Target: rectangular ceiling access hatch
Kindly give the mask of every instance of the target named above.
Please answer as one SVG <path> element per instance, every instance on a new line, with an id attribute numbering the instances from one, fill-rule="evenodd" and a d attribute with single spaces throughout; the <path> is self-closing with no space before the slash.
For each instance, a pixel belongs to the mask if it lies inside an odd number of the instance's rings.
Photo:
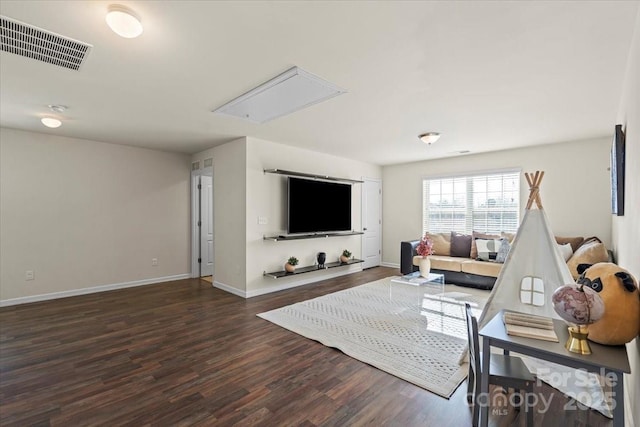
<path id="1" fill-rule="evenodd" d="M 237 117 L 256 123 L 264 123 L 291 113 L 341 94 L 346 93 L 346 91 L 312 74 L 297 67 L 294 67 L 218 108 L 212 112 L 219 114 Z"/>
<path id="2" fill-rule="evenodd" d="M 4 16 L 0 16 L 0 50 L 30 58 L 73 70 L 79 70 L 92 46 L 86 43 L 75 40 Z"/>

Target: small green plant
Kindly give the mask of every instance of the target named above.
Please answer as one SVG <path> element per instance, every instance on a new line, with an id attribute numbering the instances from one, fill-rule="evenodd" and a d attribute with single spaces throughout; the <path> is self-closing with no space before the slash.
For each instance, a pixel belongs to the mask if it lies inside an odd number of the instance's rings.
<path id="1" fill-rule="evenodd" d="M 294 266 L 298 265 L 299 261 L 296 257 L 292 256 L 293 257 L 289 257 L 287 263 L 293 266 Z"/>
<path id="2" fill-rule="evenodd" d="M 352 253 L 349 250 L 345 249 L 342 253 L 343 256 L 347 258 L 351 257 Z"/>

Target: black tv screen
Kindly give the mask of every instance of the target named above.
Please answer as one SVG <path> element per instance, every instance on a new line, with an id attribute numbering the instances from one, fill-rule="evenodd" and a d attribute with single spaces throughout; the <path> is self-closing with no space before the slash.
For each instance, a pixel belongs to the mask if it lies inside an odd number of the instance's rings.
<path id="1" fill-rule="evenodd" d="M 346 231 L 351 231 L 351 184 L 346 184 L 288 177 L 288 213 L 287 230 L 288 234 L 303 233 Z"/>

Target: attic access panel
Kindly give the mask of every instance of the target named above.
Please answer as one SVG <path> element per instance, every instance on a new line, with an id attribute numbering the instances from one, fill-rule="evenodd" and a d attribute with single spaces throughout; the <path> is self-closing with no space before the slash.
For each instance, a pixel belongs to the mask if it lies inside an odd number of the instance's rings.
<path id="1" fill-rule="evenodd" d="M 255 123 L 264 123 L 310 106 L 341 94 L 346 93 L 346 91 L 298 67 L 294 67 L 231 101 L 214 110 L 214 113 L 236 117 Z"/>

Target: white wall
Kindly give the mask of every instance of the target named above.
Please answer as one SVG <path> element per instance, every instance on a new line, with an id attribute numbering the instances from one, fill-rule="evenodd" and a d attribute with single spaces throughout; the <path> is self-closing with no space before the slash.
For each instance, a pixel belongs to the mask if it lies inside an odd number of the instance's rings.
<path id="1" fill-rule="evenodd" d="M 274 168 L 327 175 L 353 179 L 370 178 L 381 178 L 381 168 L 364 163 L 253 138 L 246 137 L 204 151 L 193 156 L 191 162 L 213 158 L 214 216 L 214 267 L 215 271 L 214 286 L 244 297 L 250 297 L 327 278 L 333 275 L 361 269 L 358 265 L 323 272 L 311 273 L 278 280 L 264 277 L 262 273 L 283 270 L 287 257 L 296 256 L 300 261 L 300 266 L 313 265 L 317 252 L 325 251 L 329 261 L 337 259 L 344 248 L 351 250 L 357 258 L 361 252 L 361 236 L 356 236 L 276 242 L 263 240 L 264 235 L 279 235 L 286 232 L 286 178 L 280 175 L 266 174 L 262 170 Z M 361 230 L 361 185 L 354 185 L 352 195 L 353 216 L 352 221 L 354 229 Z M 267 217 L 267 224 L 258 224 L 258 216 Z"/>
<path id="2" fill-rule="evenodd" d="M 609 163 L 611 138 L 569 142 L 451 158 L 383 167 L 383 261 L 389 265 L 398 265 L 400 256 L 400 241 L 418 239 L 422 231 L 422 178 L 435 175 L 464 173 L 509 168 L 521 168 L 523 172 L 546 171 L 541 188 L 542 201 L 555 235 L 590 237 L 597 236 L 609 247 L 611 241 L 610 210 L 610 186 Z M 521 181 L 521 208 L 524 209 L 528 195 L 528 185 L 523 175 Z"/>
<path id="3" fill-rule="evenodd" d="M 238 295 L 244 295 L 246 288 L 246 229 L 245 218 L 246 206 L 245 202 L 246 188 L 246 158 L 247 144 L 245 137 L 233 141 L 204 151 L 193 156 L 192 161 L 213 158 L 213 205 L 214 227 L 214 285 Z"/>
<path id="4" fill-rule="evenodd" d="M 2 128 L 0 134 L 0 297 L 3 302 L 40 295 L 182 275 L 189 272 L 189 157 L 184 155 Z M 35 271 L 35 281 L 25 281 L 25 270 Z M 158 258 L 158 266 L 151 266 L 152 258 Z"/>
<path id="5" fill-rule="evenodd" d="M 612 216 L 612 231 L 613 249 L 616 254 L 619 265 L 629 270 L 636 279 L 640 280 L 640 185 L 640 119 L 640 55 L 640 11 L 637 16 L 634 37 L 627 66 L 626 75 L 617 123 L 622 124 L 626 135 L 625 216 Z M 626 404 L 627 426 L 635 426 L 640 425 L 640 339 L 636 338 L 633 342 L 627 344 L 632 372 L 632 375 L 625 375 Z"/>
<path id="6" fill-rule="evenodd" d="M 380 179 L 381 175 L 381 167 L 330 155 L 311 151 L 253 138 L 247 138 L 247 150 L 246 235 L 247 259 L 246 269 L 247 295 L 251 296 L 306 283 L 349 271 L 361 270 L 361 266 L 356 265 L 300 275 L 290 278 L 275 279 L 263 277 L 263 272 L 283 270 L 287 259 L 291 256 L 296 256 L 300 262 L 299 266 L 314 265 L 318 251 L 327 253 L 327 262 L 336 261 L 344 249 L 349 249 L 356 258 L 361 257 L 361 236 L 337 237 L 318 239 L 273 242 L 264 240 L 263 235 L 280 235 L 286 231 L 286 176 L 266 174 L 262 170 L 273 168 L 359 180 L 364 177 Z M 362 184 L 353 184 L 352 189 L 352 225 L 354 230 L 361 231 L 361 196 Z M 258 224 L 258 216 L 265 216 L 268 222 L 265 226 Z"/>

